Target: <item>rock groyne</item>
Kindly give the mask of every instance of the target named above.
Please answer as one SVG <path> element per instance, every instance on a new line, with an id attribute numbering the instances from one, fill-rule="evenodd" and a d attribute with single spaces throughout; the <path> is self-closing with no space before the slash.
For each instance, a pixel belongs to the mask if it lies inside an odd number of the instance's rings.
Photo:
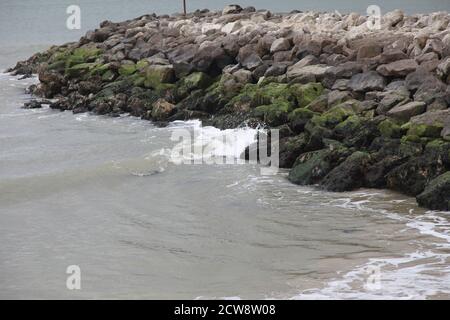
<path id="1" fill-rule="evenodd" d="M 185 15 L 147 15 L 120 23 L 102 22 L 99 28 L 89 32 L 77 42 L 53 47 L 18 64 L 9 71 L 18 74 L 38 73 L 40 83 L 31 88 L 32 94 L 51 100 L 51 108 L 111 115 L 127 113 L 162 124 L 175 120 L 198 119 L 220 128 L 261 125 L 280 129 L 280 166 L 291 169 L 288 179 L 297 184 L 317 184 L 326 190 L 345 191 L 361 187 L 388 188 L 416 197 L 420 205 L 433 209 L 450 210 L 450 17 L 446 12 L 408 16 L 398 10 L 382 15 L 380 29 L 370 29 L 366 17 L 356 14 L 298 12 L 279 14 L 232 5 L 220 12 L 198 11 Z M 39 107 L 39 100 L 28 105 L 34 108 Z"/>

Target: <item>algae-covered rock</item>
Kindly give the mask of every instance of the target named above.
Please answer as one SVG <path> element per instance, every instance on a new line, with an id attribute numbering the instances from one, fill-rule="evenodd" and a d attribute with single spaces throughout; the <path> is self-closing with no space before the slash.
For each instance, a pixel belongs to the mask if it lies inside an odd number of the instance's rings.
<path id="1" fill-rule="evenodd" d="M 307 138 L 304 133 L 297 136 L 292 137 L 288 137 L 280 140 L 279 159 L 279 164 L 281 168 L 291 168 L 295 162 L 297 158 L 301 153 L 305 152 L 305 147 L 307 143 Z"/>
<path id="2" fill-rule="evenodd" d="M 329 148 L 316 151 L 307 152 L 299 156 L 289 174 L 288 179 L 292 182 L 301 185 L 306 185 L 315 184 L 321 181 L 332 169 L 340 164 L 351 152 L 345 148 L 342 147 L 338 148 Z"/>
<path id="3" fill-rule="evenodd" d="M 70 78 L 79 78 L 88 74 L 90 70 L 94 69 L 97 65 L 96 63 L 80 63 L 82 64 L 77 64 L 71 67 L 66 69 L 66 76 Z"/>
<path id="4" fill-rule="evenodd" d="M 380 132 L 384 137 L 391 138 L 398 138 L 402 137 L 403 131 L 401 127 L 402 126 L 400 126 L 390 119 L 387 119 L 378 124 L 378 128 Z"/>
<path id="5" fill-rule="evenodd" d="M 324 89 L 321 83 L 309 83 L 304 85 L 298 84 L 293 84 L 290 88 L 290 90 L 297 100 L 298 107 L 305 107 L 319 97 L 322 93 Z"/>
<path id="6" fill-rule="evenodd" d="M 344 161 L 340 165 L 336 167 L 325 177 L 321 183 L 321 185 L 325 190 L 332 191 L 336 191 L 340 192 L 353 190 L 364 185 L 364 173 L 370 162 L 371 157 L 368 153 L 357 151 L 352 154 Z"/>
<path id="7" fill-rule="evenodd" d="M 293 131 L 298 133 L 303 132 L 305 126 L 308 122 L 316 113 L 313 112 L 305 108 L 298 108 L 294 110 L 288 115 L 289 126 Z"/>
<path id="8" fill-rule="evenodd" d="M 443 125 L 438 123 L 436 125 L 418 124 L 412 123 L 407 133 L 407 135 L 412 135 L 420 137 L 422 137 L 439 138 L 443 129 Z"/>
<path id="9" fill-rule="evenodd" d="M 175 75 L 174 70 L 172 65 L 151 65 L 144 69 L 145 79 L 144 83 L 145 87 L 149 88 L 158 89 L 164 87 L 164 84 L 172 84 L 175 79 Z"/>
<path id="10" fill-rule="evenodd" d="M 255 108 L 254 112 L 254 116 L 262 119 L 267 125 L 272 126 L 277 126 L 287 122 L 288 115 L 292 108 L 290 104 L 284 100 L 279 100 L 269 105 L 265 105 Z"/>
<path id="11" fill-rule="evenodd" d="M 135 64 L 131 61 L 127 63 L 121 65 L 118 71 L 120 75 L 125 76 L 129 76 L 135 73 L 137 69 Z"/>
<path id="12" fill-rule="evenodd" d="M 416 198 L 419 205 L 425 207 L 435 210 L 450 210 L 450 170 L 432 180 L 428 183 L 424 191 L 420 194 Z"/>

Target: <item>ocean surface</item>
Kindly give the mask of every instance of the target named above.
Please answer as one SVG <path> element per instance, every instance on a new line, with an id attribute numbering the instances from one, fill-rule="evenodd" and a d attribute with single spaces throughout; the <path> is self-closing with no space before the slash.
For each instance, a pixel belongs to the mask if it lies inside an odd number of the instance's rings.
<path id="1" fill-rule="evenodd" d="M 49 109 L 25 110 L 20 107 L 31 97 L 24 92 L 26 87 L 36 82 L 35 78 L 23 80 L 1 73 L 0 82 L 0 298 L 113 299 L 168 298 L 202 299 L 210 298 L 363 299 L 433 299 L 450 298 L 450 213 L 425 210 L 417 207 L 414 199 L 390 191 L 366 189 L 343 193 L 322 192 L 312 187 L 295 186 L 288 182 L 284 170 L 275 176 L 263 176 L 258 165 L 179 165 L 170 160 L 170 152 L 178 143 L 170 138 L 176 129 L 199 130 L 199 121 L 173 123 L 167 128 L 157 128 L 150 122 L 127 116 L 116 118 L 56 111 Z M 106 19 L 118 21 L 151 12 L 176 12 L 181 1 L 51 1 L 2 0 L 0 4 L 0 70 L 52 44 L 77 40 L 81 34 Z M 306 1 L 240 1 L 244 5 L 255 5 L 278 11 L 297 9 L 363 11 L 367 1 L 339 1 L 338 9 L 331 6 L 338 1 L 321 1 L 319 8 Z M 449 9 L 449 0 L 436 1 L 377 1 L 387 9 L 399 7 L 408 12 L 422 12 Z M 254 139 L 255 131 L 243 128 L 233 133 L 240 137 L 239 142 L 220 151 L 222 155 L 236 156 Z M 66 6 L 79 3 L 82 10 L 82 31 L 65 30 Z M 67 290 L 68 266 L 79 266 L 81 273 L 81 290 Z M 195 144 L 201 145 L 229 133 L 208 126 Z M 226 1 L 188 1 L 189 8 L 222 8 Z"/>

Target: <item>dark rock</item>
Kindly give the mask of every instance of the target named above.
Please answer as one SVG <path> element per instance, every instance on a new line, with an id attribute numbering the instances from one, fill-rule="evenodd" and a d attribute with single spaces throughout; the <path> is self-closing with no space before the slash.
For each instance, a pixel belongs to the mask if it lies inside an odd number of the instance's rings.
<path id="1" fill-rule="evenodd" d="M 25 103 L 24 104 L 23 108 L 26 109 L 33 109 L 42 108 L 42 102 L 38 101 L 34 99 Z"/>
<path id="2" fill-rule="evenodd" d="M 443 174 L 430 181 L 423 192 L 417 196 L 417 201 L 419 205 L 425 207 L 429 208 L 433 210 L 443 210 L 447 211 L 450 210 L 450 171 Z"/>
<path id="3" fill-rule="evenodd" d="M 242 7 L 238 5 L 229 5 L 225 7 L 222 12 L 223 15 L 233 14 L 237 14 L 243 11 Z"/>
<path id="4" fill-rule="evenodd" d="M 351 153 L 345 148 L 337 148 L 335 149 L 325 149 L 304 153 L 299 156 L 289 174 L 288 179 L 295 184 L 304 185 L 308 185 L 315 184 L 322 180 L 331 170 L 342 162 Z"/>
<path id="5" fill-rule="evenodd" d="M 369 165 L 371 159 L 368 153 L 357 151 L 351 155 L 344 161 L 340 165 L 336 167 L 321 181 L 321 185 L 325 190 L 338 192 L 354 190 L 354 189 L 362 187 L 364 184 L 364 173 Z"/>

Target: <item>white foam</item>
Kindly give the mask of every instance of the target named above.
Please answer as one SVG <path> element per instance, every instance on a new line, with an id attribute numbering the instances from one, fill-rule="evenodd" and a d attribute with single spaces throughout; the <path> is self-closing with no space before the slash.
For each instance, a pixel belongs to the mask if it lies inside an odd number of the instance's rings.
<path id="1" fill-rule="evenodd" d="M 175 132 L 179 133 L 178 129 L 189 129 L 189 133 L 185 131 L 188 139 L 186 141 L 186 136 L 180 137 L 173 135 L 176 143 L 172 149 L 164 148 L 154 153 L 155 156 L 164 155 L 169 158 L 171 162 L 176 164 L 193 162 L 198 163 L 213 163 L 215 159 L 221 158 L 222 162 L 224 157 L 231 159 L 239 159 L 241 154 L 244 152 L 246 147 L 255 142 L 258 130 L 246 127 L 237 129 L 233 129 L 221 130 L 211 126 L 202 127 L 200 121 L 196 120 L 190 121 L 176 121 L 170 124 L 168 128 Z"/>
<path id="2" fill-rule="evenodd" d="M 383 215 L 388 218 L 403 222 L 410 229 L 416 230 L 420 233 L 436 239 L 436 244 L 432 241 L 417 246 L 419 250 L 407 253 L 400 257 L 377 258 L 371 259 L 366 263 L 357 267 L 340 277 L 328 282 L 323 288 L 316 288 L 303 291 L 291 299 L 425 299 L 437 295 L 450 297 L 450 254 L 446 253 L 450 251 L 450 224 L 446 216 L 450 214 L 446 212 L 428 211 L 424 214 L 416 216 L 396 213 L 385 210 L 375 209 L 366 206 L 377 193 L 366 193 L 367 199 L 355 201 L 350 198 L 342 198 L 333 201 L 329 204 L 348 209 L 363 210 Z M 368 271 L 374 268 L 379 268 L 379 286 L 375 289 L 367 287 Z"/>

